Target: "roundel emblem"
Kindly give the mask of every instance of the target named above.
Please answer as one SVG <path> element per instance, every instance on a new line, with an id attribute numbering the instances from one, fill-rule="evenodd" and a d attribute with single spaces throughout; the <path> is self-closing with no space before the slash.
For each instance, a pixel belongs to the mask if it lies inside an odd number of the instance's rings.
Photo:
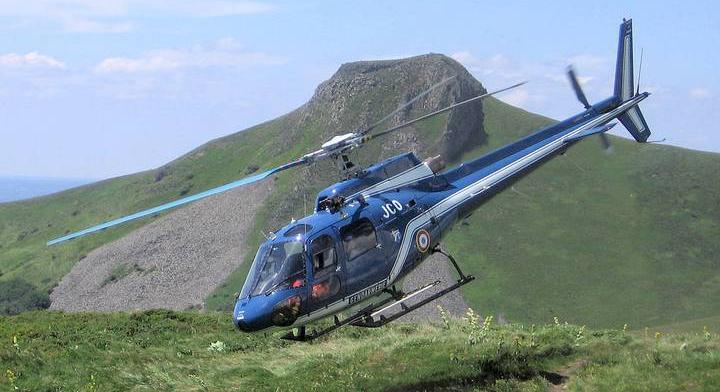
<path id="1" fill-rule="evenodd" d="M 416 245 L 418 250 L 422 253 L 427 252 L 430 246 L 430 234 L 426 229 L 422 229 L 417 232 L 416 237 Z"/>

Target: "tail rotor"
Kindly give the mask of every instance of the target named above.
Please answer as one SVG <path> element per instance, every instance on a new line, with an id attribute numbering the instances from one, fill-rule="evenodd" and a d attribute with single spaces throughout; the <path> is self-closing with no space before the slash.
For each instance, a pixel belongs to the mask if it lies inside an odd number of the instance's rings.
<path id="1" fill-rule="evenodd" d="M 592 108 L 583 90 L 579 81 L 576 73 L 572 65 L 567 67 L 567 74 L 571 85 L 575 93 L 577 98 L 584 107 L 587 110 Z M 603 149 L 607 152 L 611 152 L 612 148 L 609 139 L 604 132 L 598 134 Z"/>

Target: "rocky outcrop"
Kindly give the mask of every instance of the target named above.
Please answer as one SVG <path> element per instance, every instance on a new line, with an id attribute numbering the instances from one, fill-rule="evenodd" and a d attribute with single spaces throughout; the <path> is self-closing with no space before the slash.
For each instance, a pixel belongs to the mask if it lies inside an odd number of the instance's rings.
<path id="1" fill-rule="evenodd" d="M 319 108 L 330 108 L 331 112 L 327 129 L 339 129 L 366 126 L 379 119 L 381 114 L 392 111 L 396 107 L 414 97 L 434 84 L 449 77 L 454 77 L 451 81 L 437 89 L 408 109 L 398 114 L 393 120 L 398 123 L 486 92 L 481 83 L 472 77 L 465 68 L 456 61 L 446 56 L 438 54 L 428 54 L 399 60 L 365 61 L 343 64 L 331 79 L 322 83 L 307 106 L 308 113 L 312 113 Z M 431 146 L 449 160 L 454 160 L 463 153 L 485 142 L 487 137 L 483 128 L 482 102 L 478 101 L 452 111 L 442 130 L 441 146 Z M 412 142 L 393 145 L 394 149 L 413 149 Z"/>
<path id="2" fill-rule="evenodd" d="M 178 310 L 201 307 L 205 298 L 242 262 L 248 249 L 245 242 L 256 212 L 263 200 L 272 191 L 272 180 L 242 189 L 237 189 L 208 198 L 166 215 L 118 240 L 92 251 L 73 267 L 51 294 L 51 309 L 70 311 L 107 311 L 163 308 Z"/>

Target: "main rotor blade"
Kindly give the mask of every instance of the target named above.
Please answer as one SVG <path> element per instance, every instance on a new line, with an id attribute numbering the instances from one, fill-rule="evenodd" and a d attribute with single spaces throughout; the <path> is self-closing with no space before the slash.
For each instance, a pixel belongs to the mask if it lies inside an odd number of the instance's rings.
<path id="1" fill-rule="evenodd" d="M 214 188 L 164 204 L 94 226 L 57 238 L 47 242 L 48 246 L 56 244 L 110 228 L 111 227 L 137 219 L 151 215 L 205 198 L 228 190 L 253 183 L 259 181 L 279 172 L 308 162 L 304 159 L 300 159 L 261 173 L 248 177 Z"/>
<path id="2" fill-rule="evenodd" d="M 505 91 L 521 86 L 527 83 L 527 80 L 514 85 L 491 92 L 462 101 L 451 105 L 409 121 L 379 132 L 372 134 L 366 136 L 364 141 L 370 140 L 370 139 L 390 133 L 436 115 L 446 112 L 455 108 L 475 101 L 480 100 Z"/>
<path id="3" fill-rule="evenodd" d="M 455 78 L 457 76 L 451 76 L 433 85 L 428 89 L 424 91 L 396 109 L 364 130 L 363 130 L 362 134 L 367 134 L 375 128 L 393 116 L 414 103 L 421 98 L 425 96 L 431 92 L 438 87 L 442 85 Z"/>

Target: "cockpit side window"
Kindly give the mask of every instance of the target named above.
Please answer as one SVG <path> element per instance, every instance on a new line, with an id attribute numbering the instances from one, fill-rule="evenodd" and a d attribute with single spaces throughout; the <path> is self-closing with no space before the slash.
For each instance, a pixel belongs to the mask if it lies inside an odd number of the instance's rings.
<path id="1" fill-rule="evenodd" d="M 305 262 L 303 250 L 303 243 L 299 241 L 287 241 L 279 243 L 265 243 L 259 250 L 253 263 L 248 279 L 242 290 L 241 297 L 258 295 L 284 289 L 302 287 L 305 283 Z"/>
<path id="2" fill-rule="evenodd" d="M 312 241 L 310 248 L 312 255 L 314 276 L 317 277 L 335 269 L 335 267 L 337 260 L 333 239 L 328 235 L 322 235 Z"/>
<path id="3" fill-rule="evenodd" d="M 352 260 L 377 246 L 377 240 L 374 227 L 370 220 L 366 218 L 362 218 L 344 227 L 340 230 L 344 247 L 347 254 L 348 260 L 353 261 Z"/>

